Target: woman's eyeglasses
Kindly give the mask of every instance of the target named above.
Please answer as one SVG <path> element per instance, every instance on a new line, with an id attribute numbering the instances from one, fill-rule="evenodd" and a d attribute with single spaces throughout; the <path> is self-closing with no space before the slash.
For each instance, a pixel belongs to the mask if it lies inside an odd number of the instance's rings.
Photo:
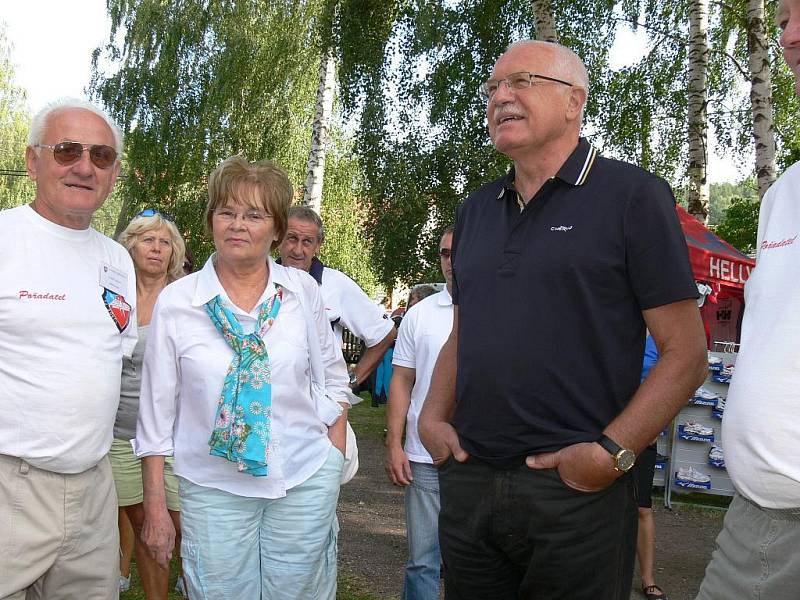
<path id="1" fill-rule="evenodd" d="M 65 141 L 54 145 L 46 144 L 36 144 L 35 147 L 40 148 L 46 148 L 52 150 L 55 161 L 63 166 L 68 166 L 77 162 L 81 157 L 84 151 L 88 151 L 91 162 L 97 167 L 101 169 L 108 169 L 114 164 L 117 158 L 117 153 L 115 149 L 106 145 L 91 145 L 73 141 Z"/>
<path id="2" fill-rule="evenodd" d="M 439 256 L 446 259 L 451 258 L 451 249 L 449 248 L 440 248 L 439 251 Z"/>

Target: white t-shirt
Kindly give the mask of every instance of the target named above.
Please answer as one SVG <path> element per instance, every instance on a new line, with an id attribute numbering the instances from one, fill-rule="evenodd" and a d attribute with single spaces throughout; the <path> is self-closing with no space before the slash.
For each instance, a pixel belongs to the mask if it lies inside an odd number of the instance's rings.
<path id="1" fill-rule="evenodd" d="M 772 508 L 800 508 L 800 352 L 797 345 L 800 338 L 800 195 L 800 163 L 796 163 L 769 189 L 761 204 L 757 242 L 757 264 L 745 286 L 745 311 L 742 327 L 741 344 L 727 400 L 722 426 L 727 468 L 733 482 L 740 493 L 763 507 Z"/>
<path id="2" fill-rule="evenodd" d="M 357 283 L 340 271 L 325 266 L 323 271 L 321 288 L 328 320 L 335 324 L 334 328 L 338 342 L 342 343 L 342 325 L 348 329 L 365 342 L 367 347 L 374 346 L 383 340 L 391 331 L 394 326 L 392 320 L 388 319 L 383 310 L 370 299 Z"/>
<path id="3" fill-rule="evenodd" d="M 135 274 L 131 257 L 122 246 L 92 229 L 78 230 L 62 227 L 40 216 L 28 205 L 0 212 L 0 405 L 4 413 L 0 423 L 0 454 L 18 457 L 36 467 L 59 473 L 78 473 L 94 466 L 107 454 L 113 438 L 112 433 L 119 397 L 122 356 L 131 354 L 136 341 Z"/>
<path id="4" fill-rule="evenodd" d="M 231 303 L 217 277 L 211 256 L 201 271 L 173 282 L 162 291 L 154 309 L 145 351 L 135 448 L 137 456 L 174 455 L 173 472 L 197 484 L 248 497 L 277 498 L 285 496 L 286 491 L 304 482 L 323 465 L 331 449 L 327 428 L 342 414 L 337 402 L 349 402 L 348 376 L 342 355 L 324 313 L 318 283 L 305 272 L 269 261 L 270 275 L 264 292 L 251 313 L 246 313 Z M 272 410 L 268 476 L 256 477 L 238 471 L 236 463 L 209 454 L 208 440 L 214 425 L 219 395 L 234 352 L 211 321 L 204 308 L 205 303 L 220 294 L 247 333 L 254 331 L 260 305 L 276 293 L 275 283 L 284 287 L 284 295 L 275 323 L 264 335 L 272 373 Z M 320 340 L 327 398 L 331 402 L 323 407 L 311 391 L 311 369 L 306 315 L 302 302 L 314 320 L 312 326 Z"/>
<path id="5" fill-rule="evenodd" d="M 432 458 L 419 439 L 418 428 L 419 415 L 428 392 L 435 364 L 441 349 L 452 331 L 453 315 L 453 306 L 450 294 L 445 289 L 422 300 L 407 311 L 400 325 L 392 361 L 394 365 L 415 369 L 415 381 L 411 395 L 411 402 L 406 419 L 406 436 L 404 449 L 410 461 L 425 463 L 433 463 Z"/>

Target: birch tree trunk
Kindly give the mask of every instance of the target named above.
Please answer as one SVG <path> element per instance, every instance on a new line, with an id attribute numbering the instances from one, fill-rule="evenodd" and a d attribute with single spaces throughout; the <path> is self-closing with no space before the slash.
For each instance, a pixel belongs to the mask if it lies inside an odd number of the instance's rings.
<path id="1" fill-rule="evenodd" d="M 333 103 L 336 64 L 333 54 L 330 50 L 321 56 L 315 116 L 313 121 L 311 145 L 308 160 L 304 194 L 302 204 L 310 207 L 321 215 L 322 195 L 329 129 Z"/>
<path id="2" fill-rule="evenodd" d="M 688 149 L 689 159 L 687 173 L 689 180 L 687 195 L 688 212 L 704 223 L 707 219 L 709 202 L 709 186 L 707 176 L 708 148 L 707 95 L 708 53 L 708 0 L 691 0 L 689 11 L 688 85 L 687 104 L 688 136 Z"/>
<path id="3" fill-rule="evenodd" d="M 753 119 L 753 130 L 756 158 L 756 171 L 759 199 L 762 199 L 768 188 L 776 179 L 775 157 L 776 153 L 775 135 L 772 111 L 772 89 L 767 37 L 764 19 L 764 0 L 747 0 L 747 14 L 746 23 L 751 85 L 750 96 Z"/>
<path id="4" fill-rule="evenodd" d="M 535 17 L 536 35 L 537 40 L 556 43 L 559 43 L 559 38 L 557 33 L 552 9 L 551 0 L 531 0 L 532 9 Z"/>

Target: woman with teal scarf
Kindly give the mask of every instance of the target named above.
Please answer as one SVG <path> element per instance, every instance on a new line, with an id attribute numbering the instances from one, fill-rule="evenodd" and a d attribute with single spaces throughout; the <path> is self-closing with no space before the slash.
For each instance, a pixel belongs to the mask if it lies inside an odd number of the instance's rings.
<path id="1" fill-rule="evenodd" d="M 346 421 L 350 398 L 346 366 L 327 320 L 317 284 L 307 273 L 274 263 L 269 253 L 284 237 L 293 190 L 284 171 L 269 160 L 251 164 L 240 156 L 225 160 L 210 176 L 205 221 L 216 250 L 201 270 L 164 288 L 155 307 L 144 362 L 135 453 L 143 458 L 145 521 L 141 536 L 155 559 L 164 565 L 169 560 L 174 531 L 165 506 L 162 472 L 164 456 L 174 455 L 174 473 L 179 477 L 182 536 L 181 555 L 190 598 L 237 600 L 292 598 L 334 600 L 336 589 L 336 506 L 346 446 Z"/>

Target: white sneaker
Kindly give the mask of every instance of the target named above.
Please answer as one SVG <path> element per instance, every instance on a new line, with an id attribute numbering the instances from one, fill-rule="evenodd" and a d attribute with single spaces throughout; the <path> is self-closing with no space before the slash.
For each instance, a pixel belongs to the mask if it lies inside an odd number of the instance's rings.
<path id="1" fill-rule="evenodd" d="M 712 444 L 708 457 L 710 461 L 717 463 L 724 463 L 724 452 L 722 447 L 716 444 Z"/>
<path id="2" fill-rule="evenodd" d="M 683 431 L 687 434 L 691 434 L 701 436 L 710 436 L 714 434 L 714 428 L 706 427 L 699 423 L 694 421 L 688 421 L 683 424 Z"/>
<path id="3" fill-rule="evenodd" d="M 120 575 L 119 580 L 119 589 L 120 593 L 126 592 L 130 589 L 131 585 L 130 576 L 127 577 L 127 578 Z"/>
<path id="4" fill-rule="evenodd" d="M 719 395 L 709 390 L 704 387 L 700 387 L 695 391 L 694 396 L 696 398 L 700 398 L 704 400 L 711 400 L 718 399 Z"/>
<path id="5" fill-rule="evenodd" d="M 705 484 L 710 482 L 712 478 L 690 466 L 688 467 L 680 467 L 677 472 L 676 477 L 677 479 L 682 481 L 701 484 Z"/>

